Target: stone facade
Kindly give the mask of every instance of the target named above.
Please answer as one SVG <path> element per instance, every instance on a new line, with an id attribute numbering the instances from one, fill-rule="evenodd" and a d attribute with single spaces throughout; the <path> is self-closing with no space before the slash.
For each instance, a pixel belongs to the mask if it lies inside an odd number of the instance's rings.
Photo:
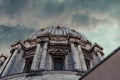
<path id="1" fill-rule="evenodd" d="M 97 44 L 95 43 L 93 44 L 85 38 L 82 34 L 70 29 L 66 27 L 62 27 L 56 26 L 58 27 L 49 26 L 49 27 L 42 29 L 39 30 L 33 33 L 27 40 L 23 41 L 19 41 L 11 45 L 11 55 L 6 66 L 2 70 L 1 75 L 1 79 L 18 80 L 39 80 L 57 80 L 55 79 L 62 80 L 76 80 L 80 78 L 83 74 L 89 70 L 94 66 L 99 63 L 102 59 L 104 54 L 103 53 L 103 48 Z M 29 75 L 29 77 L 26 76 Z M 31 75 L 28 74 L 33 74 Z M 35 76 L 32 75 L 37 75 Z"/>

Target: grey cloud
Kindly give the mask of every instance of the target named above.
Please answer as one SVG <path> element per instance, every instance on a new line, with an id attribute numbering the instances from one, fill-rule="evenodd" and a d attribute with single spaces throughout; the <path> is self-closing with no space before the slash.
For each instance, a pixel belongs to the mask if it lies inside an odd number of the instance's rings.
<path id="1" fill-rule="evenodd" d="M 81 13 L 79 14 L 78 12 L 74 14 L 72 20 L 72 22 L 74 22 L 78 24 L 85 25 L 89 25 L 90 23 L 89 24 L 90 19 L 89 15 L 86 13 Z"/>
<path id="2" fill-rule="evenodd" d="M 65 7 L 65 3 L 61 2 L 59 2 L 56 0 L 48 0 L 46 3 L 45 8 L 46 9 L 44 9 L 47 14 L 49 15 L 50 14 L 55 14 L 53 15 L 58 14 L 62 14 L 60 13 L 64 12 Z"/>
<path id="3" fill-rule="evenodd" d="M 0 5 L 0 17 L 3 17 L 0 20 L 0 24 L 8 25 L 8 23 L 11 25 L 21 24 L 26 26 L 26 24 L 29 28 L 29 26 L 33 26 L 33 27 L 45 24 L 47 24 L 47 23 L 48 22 L 44 20 L 48 19 L 46 20 L 50 19 L 48 20 L 51 21 L 53 22 L 51 24 L 54 22 L 52 21 L 56 21 L 58 22 L 60 19 L 58 18 L 57 17 L 58 21 L 56 20 L 55 20 L 57 16 L 60 16 L 63 12 L 64 14 L 64 11 L 66 7 L 65 4 L 67 3 L 63 0 L 1 0 L 2 3 Z M 37 25 L 31 25 L 35 23 Z M 42 22 L 46 22 L 46 23 L 44 23 Z"/>
<path id="4" fill-rule="evenodd" d="M 71 24 L 74 23 L 76 23 L 78 25 L 85 25 L 85 26 L 93 24 L 94 26 L 109 19 L 106 19 L 106 18 L 102 20 L 96 17 L 91 17 L 90 15 L 94 13 L 99 12 L 105 14 L 107 13 L 110 17 L 114 17 L 115 19 L 119 19 L 118 17 L 120 16 L 119 12 L 120 10 L 119 5 L 120 1 L 118 0 L 83 0 L 1 0 L 0 9 L 0 13 L 3 15 L 0 15 L 1 16 L 6 16 L 11 17 L 9 19 L 3 22 L 4 23 L 10 23 L 14 24 L 18 23 L 20 24 L 24 24 L 28 26 L 32 26 L 35 27 L 31 24 L 36 24 L 35 26 L 44 25 L 42 24 L 47 24 L 54 25 L 54 23 L 56 23 L 60 24 L 63 18 L 60 17 L 66 17 L 65 15 L 67 14 L 67 18 L 68 17 L 70 17 L 65 19 L 62 21 L 67 23 L 63 23 L 66 24 L 70 23 L 66 21 L 68 21 L 69 20 L 67 19 L 72 18 L 72 20 Z M 87 11 L 87 15 L 86 13 L 82 14 L 76 13 L 79 11 Z M 2 21 L 0 18 L 0 23 L 2 23 Z M 75 13 L 77 14 L 72 14 Z"/>
<path id="5" fill-rule="evenodd" d="M 33 29 L 29 29 L 23 26 L 17 25 L 13 27 L 6 26 L 2 25 L 0 25 L 0 44 L 4 44 L 5 46 L 5 44 L 10 45 L 10 44 L 15 42 L 19 40 L 23 40 L 30 36 L 32 32 L 36 31 Z"/>
<path id="6" fill-rule="evenodd" d="M 120 0 L 91 0 L 93 1 L 89 0 L 77 0 L 77 3 L 81 9 L 89 9 L 93 11 L 107 11 L 111 9 L 113 7 L 117 7 L 119 5 L 120 1 Z"/>
<path id="7" fill-rule="evenodd" d="M 73 14 L 72 19 L 72 24 L 76 24 L 77 26 L 82 25 L 79 27 L 86 28 L 86 29 L 90 27 L 93 28 L 91 27 L 96 27 L 98 24 L 111 23 L 109 20 L 105 19 L 100 19 L 95 17 L 91 17 L 89 13 L 90 12 L 87 12 L 83 11 L 85 12 L 81 11 L 79 12 L 75 12 L 77 13 Z"/>
<path id="8" fill-rule="evenodd" d="M 96 12 L 103 13 L 109 15 L 109 16 L 114 18 L 118 20 L 119 20 L 120 16 L 120 10 L 119 3 L 120 5 L 120 0 L 91 0 L 93 1 L 89 0 L 83 0 L 83 2 L 81 2 L 79 7 L 81 8 L 79 9 L 83 9 L 88 10 L 92 13 Z"/>
<path id="9" fill-rule="evenodd" d="M 64 12 L 66 5 L 65 1 L 63 0 L 29 0 L 31 1 L 26 1 L 28 2 L 27 6 L 27 10 L 34 11 L 35 12 L 37 16 L 49 17 L 53 16 L 52 17 L 56 15 L 62 14 Z"/>
<path id="10" fill-rule="evenodd" d="M 3 3 L 0 7 L 3 11 L 11 16 L 15 14 L 17 14 L 22 10 L 24 9 L 27 4 L 26 0 L 2 0 L 1 2 Z"/>
<path id="11" fill-rule="evenodd" d="M 120 10 L 119 3 L 120 5 L 120 0 L 91 0 L 93 1 L 89 0 L 78 0 L 78 5 L 79 3 L 78 10 L 81 10 L 88 11 L 89 14 L 94 14 L 94 13 L 98 14 L 98 13 L 100 14 L 96 16 L 99 16 L 104 15 L 103 18 L 104 19 L 102 19 L 95 17 L 91 20 L 93 23 L 93 25 L 95 21 L 96 22 L 94 26 L 99 25 L 101 23 L 102 24 L 106 23 L 107 25 L 108 23 L 110 24 L 106 26 L 113 26 L 113 24 L 119 24 L 120 24 Z M 88 26 L 90 26 L 89 24 Z M 117 25 L 119 26 L 120 26 L 120 25 Z"/>

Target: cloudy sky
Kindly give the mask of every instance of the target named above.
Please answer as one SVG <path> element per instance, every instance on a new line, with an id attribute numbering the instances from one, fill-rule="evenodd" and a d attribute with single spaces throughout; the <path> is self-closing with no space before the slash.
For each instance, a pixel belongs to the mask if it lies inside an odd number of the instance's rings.
<path id="1" fill-rule="evenodd" d="M 101 45 L 104 49 L 105 56 L 107 56 L 109 54 L 116 48 L 120 45 L 120 0 L 0 0 L 0 52 L 9 54 L 10 44 L 15 42 L 19 40 L 23 40 L 28 38 L 32 32 L 33 32 L 37 29 L 38 29 L 49 26 L 50 25 L 56 26 L 59 25 L 64 26 L 68 26 L 69 28 L 77 30 L 77 31 L 83 33 L 92 43 L 96 43 L 95 42 Z"/>

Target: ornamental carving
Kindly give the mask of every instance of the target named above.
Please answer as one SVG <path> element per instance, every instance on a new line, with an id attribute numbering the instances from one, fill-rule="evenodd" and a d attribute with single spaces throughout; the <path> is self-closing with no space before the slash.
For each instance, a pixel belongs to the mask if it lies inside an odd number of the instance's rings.
<path id="1" fill-rule="evenodd" d="M 57 36 L 59 37 L 51 37 L 50 39 L 53 41 L 66 41 L 68 39 L 65 37 Z"/>

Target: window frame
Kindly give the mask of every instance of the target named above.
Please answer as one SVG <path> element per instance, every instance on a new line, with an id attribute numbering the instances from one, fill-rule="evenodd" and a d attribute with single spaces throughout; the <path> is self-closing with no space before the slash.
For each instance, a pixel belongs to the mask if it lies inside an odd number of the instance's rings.
<path id="1" fill-rule="evenodd" d="M 32 61 L 33 63 L 33 58 L 26 58 L 25 60 L 25 64 L 23 72 L 28 73 L 31 71 Z"/>
<path id="2" fill-rule="evenodd" d="M 90 68 L 90 60 L 86 58 L 85 57 L 85 61 L 87 69 L 88 71 Z"/>
<path id="3" fill-rule="evenodd" d="M 63 55 L 56 55 L 52 56 L 52 69 L 57 71 L 64 70 L 65 70 L 65 56 Z M 58 59 L 56 58 L 61 58 L 62 60 L 62 69 L 55 69 L 55 58 Z M 57 60 L 56 59 L 56 61 L 57 61 Z"/>

